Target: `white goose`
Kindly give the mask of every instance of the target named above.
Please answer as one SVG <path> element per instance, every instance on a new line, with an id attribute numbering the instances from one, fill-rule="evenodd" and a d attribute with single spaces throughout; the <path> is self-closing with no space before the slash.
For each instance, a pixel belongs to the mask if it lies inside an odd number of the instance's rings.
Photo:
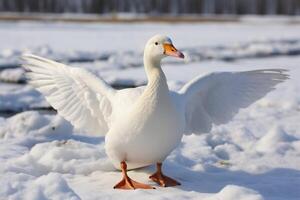
<path id="1" fill-rule="evenodd" d="M 161 170 L 162 163 L 169 154 L 180 142 L 183 134 L 199 134 L 210 131 L 213 124 L 219 125 L 229 122 L 240 108 L 244 108 L 261 98 L 274 89 L 275 85 L 287 79 L 288 75 L 281 69 L 272 69 L 241 72 L 220 72 L 197 77 L 188 83 L 178 92 L 169 90 L 166 79 L 160 64 L 163 57 L 170 56 L 184 58 L 183 54 L 174 47 L 170 38 L 160 35 L 156 35 L 147 42 L 144 52 L 144 63 L 148 81 L 148 86 L 131 89 L 115 90 L 98 77 L 81 68 L 70 67 L 60 63 L 33 55 L 26 55 L 22 57 L 25 61 L 23 66 L 28 70 L 27 75 L 31 84 L 44 95 L 46 99 L 58 112 L 62 116 L 76 127 L 92 133 L 96 133 L 105 136 L 105 146 L 107 154 L 116 168 L 121 169 L 123 173 L 123 179 L 113 188 L 130 189 L 140 188 L 149 189 L 154 187 L 134 181 L 127 176 L 127 169 L 133 169 L 157 163 L 157 171 L 150 178 L 162 186 L 171 186 L 180 185 L 177 181 L 164 175 Z"/>

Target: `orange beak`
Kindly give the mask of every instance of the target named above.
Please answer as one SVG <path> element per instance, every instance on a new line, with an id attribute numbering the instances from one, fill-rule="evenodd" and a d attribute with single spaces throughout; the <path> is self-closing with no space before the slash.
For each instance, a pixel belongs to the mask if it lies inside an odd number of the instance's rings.
<path id="1" fill-rule="evenodd" d="M 164 50 L 164 54 L 170 56 L 181 58 L 184 58 L 184 54 L 176 49 L 172 44 L 165 43 L 167 44 L 163 44 Z"/>

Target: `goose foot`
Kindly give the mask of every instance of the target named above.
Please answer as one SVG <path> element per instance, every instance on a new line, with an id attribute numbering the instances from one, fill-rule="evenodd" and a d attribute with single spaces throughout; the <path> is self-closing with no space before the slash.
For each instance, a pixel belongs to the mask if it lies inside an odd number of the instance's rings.
<path id="1" fill-rule="evenodd" d="M 127 174 L 127 164 L 123 161 L 122 163 L 121 161 L 121 166 L 123 177 L 121 181 L 114 186 L 114 189 L 128 189 L 126 190 L 135 189 L 155 189 L 155 188 L 151 186 L 146 184 L 140 183 L 131 179 Z"/>
<path id="2" fill-rule="evenodd" d="M 154 174 L 149 177 L 152 180 L 158 184 L 163 187 L 167 187 L 181 185 L 179 182 L 169 177 L 164 175 L 162 172 L 161 167 L 162 167 L 162 163 L 157 163 L 157 170 Z"/>

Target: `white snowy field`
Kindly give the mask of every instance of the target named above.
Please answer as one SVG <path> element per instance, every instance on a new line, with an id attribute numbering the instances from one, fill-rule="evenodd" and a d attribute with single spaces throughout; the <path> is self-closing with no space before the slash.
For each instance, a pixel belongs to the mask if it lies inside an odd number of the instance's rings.
<path id="1" fill-rule="evenodd" d="M 289 18 L 277 19 L 248 18 L 238 23 L 212 23 L 166 24 L 162 23 L 130 24 L 36 23 L 37 22 L 0 23 L 0 66 L 5 68 L 0 73 L 0 111 L 11 110 L 19 113 L 9 117 L 0 117 L 0 199 L 130 199 L 171 199 L 238 200 L 300 200 L 300 57 L 297 53 L 300 46 L 300 24 L 290 22 Z M 124 191 L 112 189 L 113 185 L 121 178 L 121 174 L 113 168 L 104 151 L 104 139 L 95 135 L 87 135 L 78 130 L 74 130 L 70 124 L 55 114 L 35 111 L 21 111 L 36 108 L 44 108 L 49 106 L 42 96 L 24 82 L 23 69 L 16 67 L 19 62 L 18 57 L 25 51 L 67 62 L 75 66 L 84 67 L 102 77 L 110 83 L 117 83 L 121 85 L 138 85 L 146 83 L 146 77 L 141 64 L 141 58 L 143 47 L 148 38 L 157 33 L 169 35 L 178 49 L 183 49 L 187 57 L 185 61 L 178 61 L 174 58 L 166 60 L 163 67 L 171 89 L 177 89 L 196 75 L 217 71 L 237 71 L 268 68 L 283 68 L 289 70 L 290 79 L 280 85 L 272 92 L 248 108 L 240 111 L 233 121 L 228 124 L 214 127 L 211 133 L 184 136 L 182 143 L 167 159 L 164 167 L 165 173 L 181 182 L 181 186 L 170 188 L 159 188 L 147 178 L 155 170 L 154 166 L 130 171 L 129 175 L 139 181 L 155 186 L 157 190 L 146 190 Z"/>

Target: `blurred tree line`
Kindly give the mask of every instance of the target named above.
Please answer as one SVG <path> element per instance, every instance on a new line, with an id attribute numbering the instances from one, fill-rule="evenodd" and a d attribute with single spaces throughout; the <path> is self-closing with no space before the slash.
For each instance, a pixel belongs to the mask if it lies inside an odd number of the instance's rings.
<path id="1" fill-rule="evenodd" d="M 163 14 L 169 14 L 173 15 L 182 14 L 276 14 L 295 15 L 300 14 L 300 0 L 0 0 L 0 11 L 5 12 L 35 12 L 58 13 L 97 13 L 101 14 L 122 12 L 131 13 L 144 13 L 156 15 Z"/>

